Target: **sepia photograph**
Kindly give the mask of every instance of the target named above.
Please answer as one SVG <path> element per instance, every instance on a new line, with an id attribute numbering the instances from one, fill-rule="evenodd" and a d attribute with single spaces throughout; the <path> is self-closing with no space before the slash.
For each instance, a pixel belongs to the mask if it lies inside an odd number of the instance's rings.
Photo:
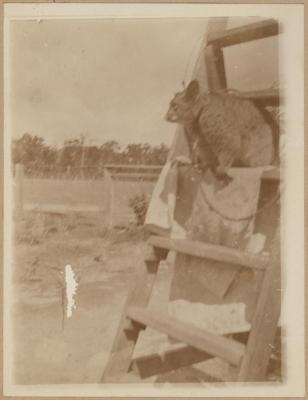
<path id="1" fill-rule="evenodd" d="M 26 396 L 192 396 L 304 396 L 304 331 L 303 86 L 303 5 L 101 4 L 5 4 L 4 13 L 4 394 Z"/>

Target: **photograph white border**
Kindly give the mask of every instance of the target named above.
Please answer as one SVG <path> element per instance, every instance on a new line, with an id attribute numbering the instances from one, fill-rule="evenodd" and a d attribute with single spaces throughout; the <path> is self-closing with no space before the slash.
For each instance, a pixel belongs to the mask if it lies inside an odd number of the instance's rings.
<path id="1" fill-rule="evenodd" d="M 4 4 L 4 178 L 4 348 L 4 395 L 51 396 L 103 397 L 114 396 L 137 397 L 150 396 L 173 397 L 301 397 L 305 395 L 304 291 L 304 119 L 304 10 L 301 4 L 144 4 L 79 4 L 65 3 L 47 4 Z M 288 136 L 287 144 L 284 199 L 282 217 L 282 251 L 284 291 L 283 308 L 281 318 L 282 324 L 286 329 L 286 352 L 285 356 L 287 380 L 283 383 L 260 383 L 256 384 L 232 383 L 199 385 L 185 384 L 121 384 L 15 385 L 11 382 L 12 370 L 12 325 L 10 315 L 13 294 L 11 288 L 12 232 L 12 184 L 10 152 L 10 46 L 9 25 L 12 20 L 130 18 L 203 18 L 226 17 L 255 16 L 278 19 L 283 29 L 283 33 L 280 37 L 280 63 L 286 109 L 285 123 Z"/>

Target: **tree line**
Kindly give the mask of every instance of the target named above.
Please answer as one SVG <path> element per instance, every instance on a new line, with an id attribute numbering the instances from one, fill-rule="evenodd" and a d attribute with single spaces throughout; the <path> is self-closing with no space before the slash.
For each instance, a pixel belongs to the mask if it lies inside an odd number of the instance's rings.
<path id="1" fill-rule="evenodd" d="M 86 145 L 83 137 L 66 140 L 61 147 L 47 145 L 43 137 L 26 133 L 20 138 L 12 141 L 12 159 L 13 165 L 20 164 L 24 164 L 25 174 L 30 175 L 60 173 L 77 174 L 84 173 L 92 175 L 100 174 L 103 170 L 105 164 L 132 164 L 163 165 L 166 161 L 169 149 L 164 143 L 157 146 L 153 146 L 148 143 L 131 143 L 123 147 L 115 140 L 108 141 L 99 146 L 95 145 Z"/>

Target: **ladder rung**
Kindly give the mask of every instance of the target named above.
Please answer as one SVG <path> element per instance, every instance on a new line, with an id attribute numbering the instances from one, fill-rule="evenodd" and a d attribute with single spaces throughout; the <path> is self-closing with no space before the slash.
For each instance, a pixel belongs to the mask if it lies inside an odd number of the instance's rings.
<path id="1" fill-rule="evenodd" d="M 181 341 L 200 350 L 226 360 L 234 365 L 240 365 L 241 360 L 245 350 L 245 346 L 243 344 L 228 338 L 208 332 L 171 317 L 154 311 L 139 307 L 129 307 L 127 310 L 127 317 L 139 323 L 157 330 L 166 334 L 173 338 Z"/>
<path id="2" fill-rule="evenodd" d="M 279 181 L 283 179 L 283 170 L 282 170 L 279 168 L 273 168 L 273 169 L 266 171 L 263 172 L 262 176 L 262 180 L 273 181 Z"/>
<path id="3" fill-rule="evenodd" d="M 268 89 L 259 90 L 253 91 L 239 91 L 230 89 L 230 90 L 226 92 L 231 94 L 230 95 L 244 99 L 252 100 L 253 101 L 259 103 L 264 106 L 269 105 L 274 106 L 278 106 L 280 101 L 282 101 L 282 97 L 280 96 L 280 92 L 278 88 L 270 88 Z"/>
<path id="4" fill-rule="evenodd" d="M 149 238 L 148 243 L 156 247 L 175 251 L 197 257 L 210 259 L 221 262 L 228 263 L 251 268 L 264 269 L 264 264 L 267 258 L 251 254 L 238 250 L 219 245 L 217 245 L 184 239 L 173 239 L 157 236 L 153 236 Z"/>
<path id="5" fill-rule="evenodd" d="M 278 35 L 279 33 L 279 26 L 277 21 L 273 19 L 265 20 L 233 28 L 221 32 L 217 32 L 208 35 L 208 44 L 213 44 L 217 45 L 221 47 L 225 47 L 247 42 L 268 37 Z"/>
<path id="6" fill-rule="evenodd" d="M 210 354 L 187 345 L 181 342 L 171 346 L 163 352 L 146 354 L 147 355 L 138 356 L 132 360 L 129 370 L 135 371 L 143 379 L 151 376 L 169 372 L 173 370 L 189 366 L 213 358 Z"/>

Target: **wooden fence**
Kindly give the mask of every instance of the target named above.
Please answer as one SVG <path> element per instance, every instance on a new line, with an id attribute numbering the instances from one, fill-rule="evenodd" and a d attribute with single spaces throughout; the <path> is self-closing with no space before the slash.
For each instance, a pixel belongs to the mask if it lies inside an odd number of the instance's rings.
<path id="1" fill-rule="evenodd" d="M 29 178 L 25 172 L 23 165 L 17 164 L 15 167 L 15 178 L 14 207 L 16 215 L 21 216 L 24 211 L 35 211 L 65 214 L 71 212 L 95 212 L 100 214 L 106 226 L 111 229 L 116 223 L 116 217 L 115 208 L 119 209 L 119 203 L 124 204 L 119 201 L 119 186 L 124 188 L 120 190 L 126 202 L 130 194 L 131 184 L 138 185 L 144 184 L 153 188 L 162 168 L 162 166 L 142 165 L 109 164 L 104 166 L 103 177 L 99 180 L 73 180 L 69 178 L 65 179 L 37 178 Z"/>
<path id="2" fill-rule="evenodd" d="M 156 181 L 162 169 L 162 166 L 152 165 L 145 165 L 139 164 L 141 165 L 121 164 L 105 164 L 105 170 L 108 170 L 114 179 L 121 180 L 126 180 L 149 181 Z"/>
<path id="3" fill-rule="evenodd" d="M 28 178 L 37 179 L 51 179 L 74 180 L 100 180 L 104 178 L 104 174 L 107 168 L 116 179 L 141 180 L 157 180 L 157 175 L 163 166 L 155 165 L 131 164 L 106 164 L 102 166 L 94 166 L 73 167 L 69 166 L 65 167 L 45 166 L 28 166 L 24 169 L 24 173 Z M 16 174 L 17 163 L 12 170 Z"/>

